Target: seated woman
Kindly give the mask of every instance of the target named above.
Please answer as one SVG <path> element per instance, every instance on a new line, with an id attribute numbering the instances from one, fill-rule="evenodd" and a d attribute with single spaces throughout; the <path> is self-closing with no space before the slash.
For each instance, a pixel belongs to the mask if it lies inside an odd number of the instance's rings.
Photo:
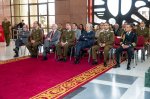
<path id="1" fill-rule="evenodd" d="M 19 55 L 18 56 L 19 48 L 20 46 L 25 45 L 26 45 L 28 41 L 28 37 L 30 36 L 30 31 L 29 33 L 28 26 L 27 25 L 23 25 L 23 30 L 18 34 L 18 38 L 15 42 L 15 48 L 13 50 L 15 53 L 14 57 L 18 57 Z"/>

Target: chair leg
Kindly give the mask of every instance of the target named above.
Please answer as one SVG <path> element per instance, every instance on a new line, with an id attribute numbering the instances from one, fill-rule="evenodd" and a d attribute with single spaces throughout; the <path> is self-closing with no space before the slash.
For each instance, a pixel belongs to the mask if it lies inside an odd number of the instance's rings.
<path id="1" fill-rule="evenodd" d="M 92 48 L 90 48 L 89 51 L 88 63 L 90 63 L 91 54 Z"/>

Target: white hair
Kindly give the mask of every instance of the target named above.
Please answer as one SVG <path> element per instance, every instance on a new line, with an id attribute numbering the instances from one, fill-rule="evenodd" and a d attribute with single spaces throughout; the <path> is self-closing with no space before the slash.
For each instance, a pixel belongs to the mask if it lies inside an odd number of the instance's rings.
<path id="1" fill-rule="evenodd" d="M 91 28 L 90 29 L 91 31 L 93 29 L 93 25 L 91 23 L 87 23 L 86 26 Z"/>

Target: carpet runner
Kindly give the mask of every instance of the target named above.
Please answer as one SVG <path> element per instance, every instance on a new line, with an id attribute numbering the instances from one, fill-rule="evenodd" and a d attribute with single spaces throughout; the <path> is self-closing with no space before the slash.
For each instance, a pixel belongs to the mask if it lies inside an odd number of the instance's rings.
<path id="1" fill-rule="evenodd" d="M 96 66 L 92 66 L 87 62 L 87 58 L 82 58 L 81 63 L 77 65 L 73 64 L 73 61 L 67 61 L 66 63 L 62 62 L 57 62 L 54 58 L 53 56 L 50 56 L 48 60 L 49 61 L 42 61 L 42 58 L 40 57 L 37 59 L 29 58 L 27 57 L 14 59 L 6 61 L 0 61 L 0 99 L 57 99 L 62 98 L 69 93 L 80 87 L 84 84 L 88 82 L 98 76 L 112 68 L 114 65 L 113 63 L 106 67 L 103 66 L 102 61 L 99 62 L 100 64 Z"/>

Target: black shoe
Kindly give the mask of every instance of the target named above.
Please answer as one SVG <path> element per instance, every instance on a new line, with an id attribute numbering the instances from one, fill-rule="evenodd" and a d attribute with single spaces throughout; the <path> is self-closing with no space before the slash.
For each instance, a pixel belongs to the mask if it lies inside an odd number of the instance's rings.
<path id="1" fill-rule="evenodd" d="M 15 57 L 16 57 L 20 56 L 16 53 L 14 56 Z"/>
<path id="2" fill-rule="evenodd" d="M 63 61 L 63 58 L 58 58 L 57 61 Z"/>
<path id="3" fill-rule="evenodd" d="M 63 57 L 63 61 L 66 62 L 67 60 L 66 56 L 64 59 Z"/>
<path id="4" fill-rule="evenodd" d="M 95 65 L 99 63 L 95 60 L 93 60 L 92 65 Z"/>
<path id="5" fill-rule="evenodd" d="M 43 60 L 47 60 L 48 59 L 45 55 L 43 58 Z"/>
<path id="6" fill-rule="evenodd" d="M 127 66 L 127 70 L 131 70 L 130 65 L 128 62 Z"/>
<path id="7" fill-rule="evenodd" d="M 113 68 L 117 68 L 120 67 L 120 64 L 115 64 L 117 65 L 113 66 Z"/>
<path id="8" fill-rule="evenodd" d="M 80 62 L 78 58 L 76 58 L 74 62 L 74 64 L 79 64 Z"/>
<path id="9" fill-rule="evenodd" d="M 12 50 L 16 53 L 18 53 L 18 49 L 16 48 L 15 48 Z"/>
<path id="10" fill-rule="evenodd" d="M 104 67 L 107 67 L 107 63 L 105 61 L 104 63 Z"/>

